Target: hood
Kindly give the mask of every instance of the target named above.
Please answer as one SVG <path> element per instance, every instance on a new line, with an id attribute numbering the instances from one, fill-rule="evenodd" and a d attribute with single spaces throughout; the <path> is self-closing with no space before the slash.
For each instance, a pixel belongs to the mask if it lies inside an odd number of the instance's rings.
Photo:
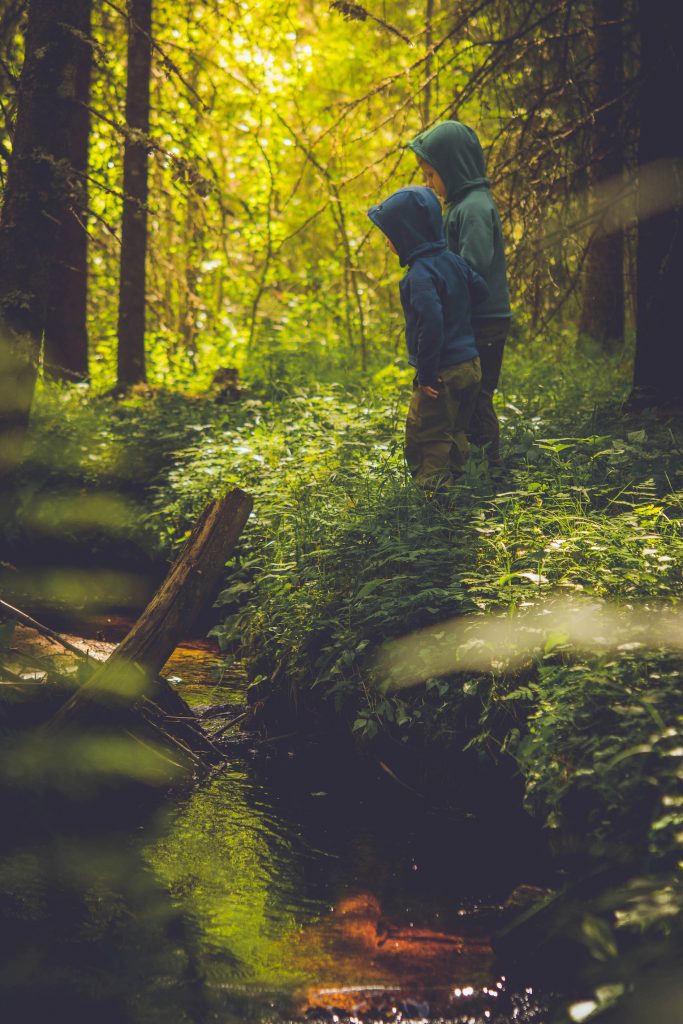
<path id="1" fill-rule="evenodd" d="M 379 227 L 395 246 L 402 266 L 411 263 L 420 256 L 445 250 L 446 245 L 443 235 L 441 204 L 432 190 L 421 186 L 408 186 L 397 191 L 383 202 L 370 208 L 368 212 L 369 218 Z"/>
<path id="2" fill-rule="evenodd" d="M 447 189 L 446 202 L 451 203 L 463 192 L 476 188 L 488 187 L 483 150 L 474 130 L 457 121 L 444 121 L 419 135 L 408 144 L 408 148 L 435 168 Z"/>

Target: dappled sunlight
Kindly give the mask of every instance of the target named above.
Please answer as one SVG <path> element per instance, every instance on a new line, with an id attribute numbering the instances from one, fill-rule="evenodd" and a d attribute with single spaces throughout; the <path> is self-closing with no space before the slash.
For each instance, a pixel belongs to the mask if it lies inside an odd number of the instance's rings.
<path id="1" fill-rule="evenodd" d="M 150 576 L 129 571 L 101 568 L 88 569 L 65 566 L 43 567 L 25 568 L 18 572 L 10 567 L 0 568 L 0 584 L 4 594 L 16 603 L 35 608 L 48 606 L 87 610 L 87 614 L 103 612 L 112 608 L 137 610 L 144 606 L 150 594 Z"/>
<path id="2" fill-rule="evenodd" d="M 634 226 L 638 218 L 644 220 L 677 209 L 680 204 L 680 181 L 683 170 L 683 162 L 679 159 L 661 159 L 639 167 L 637 173 L 624 174 L 592 184 L 590 191 L 573 197 L 578 210 L 585 210 L 590 199 L 590 211 L 573 222 L 567 222 L 566 214 L 561 226 L 551 226 L 537 239 L 540 248 L 557 244 L 559 238 L 565 236 L 570 229 L 579 230 L 599 223 L 602 232 L 609 234 Z"/>
<path id="3" fill-rule="evenodd" d="M 193 795 L 177 815 L 168 836 L 147 851 L 150 864 L 170 891 L 182 896 L 186 909 L 197 923 L 209 984 L 220 986 L 231 979 L 235 986 L 249 985 L 258 990 L 272 986 L 287 988 L 301 978 L 305 965 L 291 960 L 292 943 L 302 928 L 294 912 L 297 904 L 291 873 L 282 871 L 292 845 L 287 834 L 281 835 L 266 806 L 252 805 L 240 774 L 229 769 Z"/>
<path id="4" fill-rule="evenodd" d="M 78 800 L 93 799 L 104 785 L 125 781 L 165 788 L 175 778 L 181 778 L 187 767 L 170 757 L 167 749 L 153 742 L 107 733 L 63 738 L 39 736 L 32 740 L 22 739 L 10 745 L 6 743 L 0 761 L 0 779 L 6 786 L 38 790 L 44 786 L 50 791 Z"/>
<path id="5" fill-rule="evenodd" d="M 430 678 L 457 672 L 498 672 L 516 669 L 533 659 L 553 651 L 571 651 L 601 654 L 650 650 L 683 652 L 683 612 L 668 605 L 649 604 L 641 607 L 624 607 L 589 599 L 550 598 L 544 601 L 527 600 L 520 610 L 447 620 L 382 645 L 374 658 L 373 671 L 381 687 L 390 690 L 413 686 Z"/>
<path id="6" fill-rule="evenodd" d="M 110 533 L 116 533 L 129 526 L 137 511 L 137 506 L 128 499 L 115 492 L 94 491 L 84 493 L 83 491 L 39 496 L 25 512 L 24 521 L 27 529 L 56 537 L 76 531 L 100 528 Z"/>

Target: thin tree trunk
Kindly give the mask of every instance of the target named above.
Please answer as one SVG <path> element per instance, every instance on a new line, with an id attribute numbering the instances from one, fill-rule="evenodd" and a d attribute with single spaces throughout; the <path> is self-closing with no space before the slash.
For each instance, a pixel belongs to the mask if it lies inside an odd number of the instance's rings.
<path id="1" fill-rule="evenodd" d="M 128 0 L 129 23 L 126 107 L 126 139 L 124 153 L 124 193 L 120 276 L 118 334 L 118 385 L 124 387 L 145 381 L 145 330 L 148 164 L 150 103 L 152 0 Z"/>
<path id="2" fill-rule="evenodd" d="M 24 13 L 26 0 L 4 0 L 0 5 L 0 182 L 4 187 L 5 166 L 10 154 L 9 142 L 11 138 L 14 115 L 17 84 L 13 68 L 15 54 L 18 48 L 19 26 Z"/>
<path id="3" fill-rule="evenodd" d="M 594 70 L 594 115 L 590 143 L 590 165 L 591 183 L 595 191 L 591 198 L 592 213 L 597 220 L 584 265 L 582 309 L 578 334 L 592 338 L 608 350 L 613 350 L 624 342 L 624 230 L 610 217 L 610 203 L 619 191 L 624 165 L 622 113 L 623 71 L 623 0 L 592 0 L 592 15 Z"/>
<path id="4" fill-rule="evenodd" d="M 79 56 L 78 40 L 69 27 L 72 0 L 32 0 L 29 10 L 25 44 L 25 58 L 19 85 L 16 123 L 0 222 L 0 477 L 12 471 L 19 464 L 30 413 L 47 310 L 47 302 L 69 180 L 68 126 L 73 100 Z"/>
<path id="5" fill-rule="evenodd" d="M 681 287 L 683 280 L 683 122 L 676 109 L 677 98 L 683 95 L 683 40 L 674 27 L 676 4 L 668 0 L 640 0 L 638 17 L 641 40 L 641 77 L 639 103 L 640 120 L 639 165 L 642 172 L 656 165 L 659 211 L 652 213 L 652 198 L 641 184 L 639 191 L 636 301 L 636 348 L 632 394 L 628 404 L 634 409 L 683 403 L 683 346 L 681 342 Z"/>
<path id="6" fill-rule="evenodd" d="M 433 42 L 433 24 L 434 0 L 426 0 L 425 5 L 425 50 L 427 54 L 425 61 L 424 70 L 425 82 L 423 90 L 423 98 L 422 117 L 423 127 L 427 127 L 429 124 L 431 109 L 431 81 L 433 62 L 433 58 L 430 52 Z"/>
<path id="7" fill-rule="evenodd" d="M 88 242 L 86 229 L 88 201 L 87 177 L 90 125 L 90 95 L 93 54 L 91 40 L 91 0 L 72 0 L 69 9 L 69 23 L 74 33 L 77 52 L 73 95 L 69 103 L 69 120 L 65 142 L 71 167 L 69 193 L 64 195 L 64 206 L 58 240 L 58 253 L 53 268 L 44 339 L 44 365 L 46 373 L 57 379 L 82 380 L 88 377 L 87 281 L 87 262 Z"/>

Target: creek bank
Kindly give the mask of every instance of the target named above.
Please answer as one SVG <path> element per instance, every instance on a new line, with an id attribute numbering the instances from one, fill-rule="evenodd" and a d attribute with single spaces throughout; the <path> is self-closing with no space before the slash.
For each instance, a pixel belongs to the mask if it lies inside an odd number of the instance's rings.
<path id="1" fill-rule="evenodd" d="M 349 686 L 337 700 L 321 687 L 296 685 L 288 676 L 284 658 L 267 677 L 257 676 L 247 690 L 250 709 L 248 727 L 266 738 L 283 735 L 323 737 L 342 763 L 365 762 L 378 764 L 397 784 L 432 807 L 498 819 L 503 829 L 508 823 L 515 834 L 535 847 L 545 847 L 543 831 L 523 808 L 524 782 L 517 762 L 503 744 L 508 731 L 523 724 L 519 707 L 501 705 L 482 742 L 478 731 L 486 703 L 490 701 L 491 681 L 484 676 L 453 678 L 449 692 L 437 688 L 426 694 L 440 710 L 456 689 L 462 694 L 469 691 L 439 734 L 431 732 L 425 716 L 402 722 L 385 714 L 387 701 L 378 693 L 376 701 L 386 706 L 376 714 L 378 728 L 371 734 L 357 728 L 358 702 L 351 697 Z M 526 668 L 516 674 L 513 686 L 522 685 L 533 671 Z M 359 694 L 373 689 L 359 680 L 356 689 Z M 259 662 L 246 668 L 253 681 Z"/>
<path id="2" fill-rule="evenodd" d="M 57 1004 L 78 1024 L 97 1018 L 108 1024 L 184 1023 L 215 1015 L 226 1024 L 331 1019 L 329 1006 L 343 1002 L 359 1021 L 405 1021 L 410 1013 L 460 1024 L 463 1012 L 483 1024 L 489 1003 L 524 1009 L 519 1021 L 542 1024 L 538 998 L 526 996 L 524 988 L 497 989 L 488 935 L 507 892 L 532 869 L 521 850 L 502 857 L 494 821 L 486 834 L 471 818 L 447 820 L 402 788 L 377 764 L 345 757 L 322 737 L 261 740 L 244 733 L 231 749 L 241 767 L 211 774 L 200 787 L 169 787 L 145 775 L 134 741 L 113 748 L 98 774 L 82 760 L 68 776 L 46 755 L 31 777 L 21 773 L 10 780 L 3 758 L 2 812 L 18 824 L 3 840 L 0 898 L 4 922 L 0 937 L 8 969 L 2 983 L 4 1008 L 18 1019 L 42 1019 Z M 215 678 L 177 686 L 199 711 L 226 706 L 238 695 L 236 679 L 226 688 Z M 262 962 L 240 959 L 261 942 L 279 962 L 276 981 L 259 980 Z M 214 934 L 216 916 L 226 914 L 230 903 L 237 925 L 224 936 Z M 28 958 L 39 965 L 39 976 L 18 968 Z M 159 842 L 167 857 L 160 864 L 148 845 Z M 284 928 L 282 941 L 273 946 L 274 919 Z M 261 890 L 263 873 L 271 880 L 265 907 Z M 212 654 L 209 675 L 218 670 Z M 100 656 L 109 651 L 95 640 Z M 264 916 L 251 919 L 251 906 Z M 106 750 L 106 737 L 94 741 Z"/>
<path id="3" fill-rule="evenodd" d="M 604 969 L 590 951 L 596 949 L 614 963 L 608 979 L 613 988 L 624 984 L 622 966 L 616 963 L 610 935 L 616 903 L 607 897 L 616 890 L 627 892 L 633 865 L 606 869 L 585 880 L 588 862 L 583 854 L 568 856 L 570 842 L 557 843 L 558 830 L 553 830 L 555 861 L 550 859 L 548 839 L 521 808 L 523 790 L 509 758 L 503 769 L 482 759 L 482 751 L 472 750 L 445 759 L 444 752 L 399 742 L 396 737 L 382 736 L 371 746 L 357 744 L 344 721 L 332 714 L 326 723 L 308 717 L 306 738 L 290 718 L 288 734 L 282 735 L 283 722 L 273 718 L 269 735 L 242 732 L 225 745 L 231 751 L 254 750 L 256 772 L 288 819 L 294 821 L 301 815 L 301 793 L 314 792 L 308 799 L 327 829 L 334 828 L 321 812 L 320 793 L 331 793 L 338 802 L 345 790 L 358 794 L 379 783 L 394 797 L 381 801 L 393 809 L 382 822 L 390 846 L 398 832 L 410 831 L 418 820 L 428 820 L 434 836 L 427 845 L 437 849 L 444 824 L 468 834 L 466 842 L 479 849 L 506 843 L 506 855 L 514 866 L 490 913 L 474 912 L 463 929 L 463 919 L 454 920 L 454 931 L 441 933 L 465 935 L 485 921 L 503 972 L 512 980 L 515 1000 L 523 984 L 554 986 L 557 991 L 574 991 L 574 998 L 592 998 L 591 979 L 600 990 L 606 989 Z M 329 1013 L 351 1009 L 357 1021 L 394 1020 L 426 1002 L 436 1011 L 456 1013 L 447 990 L 418 991 L 405 983 L 398 1001 L 390 991 L 368 993 L 357 988 L 343 999 L 330 993 L 328 1004 L 312 989 L 302 1010 L 309 1020 L 330 1020 Z M 165 668 L 184 694 L 190 693 L 193 704 L 209 712 L 219 699 L 222 710 L 232 716 L 241 713 L 244 682 L 235 677 L 227 694 L 216 649 L 207 652 L 210 642 L 201 641 L 180 652 Z M 120 812 L 111 809 L 124 804 L 141 809 L 147 799 L 137 785 L 116 796 L 105 788 L 98 793 L 98 812 L 86 811 L 95 827 L 104 827 L 103 815 L 116 824 Z M 547 900 L 532 890 L 522 906 L 502 906 L 519 881 L 535 881 L 556 891 Z M 363 918 L 361 937 L 373 927 L 381 943 L 383 928 L 401 934 L 400 914 L 394 922 L 391 907 L 382 904 L 382 927 Z M 456 1005 L 473 1013 L 490 1009 L 488 1003 L 468 999 Z M 57 820 L 74 818 L 62 800 L 57 802 Z M 111 648 L 97 640 L 82 645 L 105 655 Z M 546 1022 L 529 1004 L 527 1020 Z M 466 804 L 455 805 L 455 792 L 468 796 Z M 210 680 L 200 666 L 207 655 Z M 520 1002 L 496 1004 L 521 1010 Z M 187 669 L 198 669 L 201 683 Z M 91 632 L 98 632 L 102 624 L 94 622 Z M 488 870 L 501 874 L 493 861 Z M 392 1018 L 391 1006 L 401 1004 Z M 370 881 L 360 877 L 360 889 Z M 313 831 L 311 843 L 320 842 Z M 428 863 L 421 870 L 432 871 Z"/>
<path id="4" fill-rule="evenodd" d="M 405 790 L 374 761 L 348 757 L 327 735 L 250 739 L 251 750 L 241 749 L 227 777 L 216 776 L 181 809 L 160 851 L 166 875 L 196 909 L 214 943 L 234 941 L 233 952 L 259 950 L 256 979 L 248 983 L 252 998 L 262 999 L 261 984 L 269 991 L 285 986 L 270 1013 L 264 1008 L 264 1021 L 329 1020 L 341 1011 L 358 1021 L 405 1020 L 410 1008 L 429 1006 L 420 1019 L 460 1022 L 465 1006 L 477 1024 L 485 1024 L 486 988 L 495 989 L 499 978 L 490 947 L 491 929 L 508 913 L 502 905 L 521 879 L 542 879 L 547 869 L 541 852 L 502 844 L 498 823 L 493 817 L 482 823 L 467 815 L 447 814 Z M 256 861 L 249 836 L 267 848 L 267 863 Z M 239 763 L 248 764 L 248 780 L 238 781 Z M 521 999 L 526 988 L 515 983 L 508 991 Z M 216 947 L 208 945 L 203 953 L 216 961 Z M 263 906 L 259 888 L 265 882 L 269 891 Z M 519 1020 L 542 1021 L 542 1016 L 519 1016 Z M 242 1020 L 262 1020 L 245 1010 Z"/>
<path id="5" fill-rule="evenodd" d="M 659 958 L 672 963 L 683 949 L 683 894 L 675 851 L 659 853 L 648 836 L 648 825 L 654 822 L 656 838 L 658 815 L 667 828 L 679 810 L 680 781 L 675 781 L 680 734 L 668 724 L 680 702 L 676 688 L 660 689 L 657 717 L 639 745 L 628 746 L 611 723 L 622 723 L 626 700 L 641 699 L 646 709 L 652 692 L 639 682 L 641 669 L 636 659 L 596 665 L 597 691 L 582 681 L 585 692 L 596 706 L 586 706 L 584 693 L 572 680 L 572 663 L 559 656 L 497 686 L 504 699 L 493 706 L 494 680 L 477 677 L 467 699 L 456 698 L 451 734 L 427 736 L 418 728 L 405 741 L 405 728 L 386 720 L 370 741 L 352 733 L 354 711 L 338 710 L 315 685 L 291 698 L 284 672 L 254 687 L 257 721 L 260 714 L 266 730 L 317 729 L 340 744 L 340 758 L 374 760 L 404 791 L 444 812 L 465 811 L 481 821 L 498 820 L 503 835 L 513 836 L 513 845 L 524 848 L 537 841 L 552 865 L 551 892 L 493 929 L 493 947 L 508 975 L 542 982 L 603 1014 L 635 992 L 649 989 L 649 975 Z M 596 748 L 600 768 L 600 740 L 607 747 L 606 768 L 637 767 L 639 773 L 614 774 L 614 789 L 572 785 L 573 778 L 593 780 L 586 766 L 566 760 L 566 769 L 555 785 L 561 813 L 551 814 L 529 801 L 529 764 L 517 755 L 531 729 L 538 729 L 540 700 L 547 715 L 564 713 L 565 732 L 548 735 L 547 756 L 555 759 L 563 734 L 571 755 L 572 730 L 589 729 L 585 739 Z M 654 666 L 665 680 L 675 670 L 674 659 L 659 656 Z M 567 689 L 544 690 L 543 674 Z M 445 698 L 467 681 L 452 678 Z M 562 706 L 567 694 L 575 702 L 569 715 Z"/>
<path id="6" fill-rule="evenodd" d="M 522 809 L 520 780 L 504 768 L 480 765 L 477 752 L 445 753 L 412 748 L 387 737 L 371 746 L 357 744 L 340 718 L 315 719 L 307 716 L 298 720 L 269 718 L 270 737 L 262 723 L 255 769 L 287 819 L 302 820 L 313 845 L 323 848 L 331 832 L 340 846 L 352 843 L 352 836 L 339 836 L 347 819 L 337 809 L 355 800 L 354 825 L 364 833 L 363 813 L 370 815 L 374 833 L 383 837 L 384 853 L 359 869 L 350 896 L 336 907 L 329 928 L 336 961 L 352 954 L 371 969 L 365 985 L 313 986 L 300 1004 L 301 1019 L 312 1021 L 369 1022 L 415 1020 L 547 1022 L 549 989 L 544 977 L 528 961 L 514 968 L 513 959 L 495 951 L 495 934 L 562 883 L 541 830 Z M 441 888 L 421 931 L 392 899 L 391 889 L 382 891 L 382 862 L 391 863 L 391 846 L 418 831 L 420 851 L 407 867 L 404 883 L 410 887 L 410 870 L 440 880 Z M 458 889 L 458 873 L 466 890 L 471 887 L 488 896 L 471 906 L 448 891 Z M 340 821 L 330 820 L 325 811 L 331 805 Z M 395 989 L 386 981 L 397 971 Z M 302 720 L 309 730 L 302 735 Z"/>

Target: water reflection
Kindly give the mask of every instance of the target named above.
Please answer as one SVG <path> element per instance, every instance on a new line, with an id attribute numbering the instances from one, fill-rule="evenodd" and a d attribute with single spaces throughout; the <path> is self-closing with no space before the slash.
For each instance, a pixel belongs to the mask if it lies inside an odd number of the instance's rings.
<path id="1" fill-rule="evenodd" d="M 164 839 L 148 848 L 147 856 L 158 877 L 192 921 L 207 1006 L 216 1014 L 243 1013 L 242 1020 L 265 1021 L 342 1019 L 459 1019 L 463 1012 L 473 1021 L 500 1019 L 503 1000 L 518 999 L 515 1020 L 541 1020 L 539 1007 L 527 992 L 506 993 L 496 971 L 488 938 L 503 900 L 530 865 L 528 847 L 512 856 L 501 851 L 500 835 L 464 818 L 448 821 L 411 798 L 380 771 L 367 766 L 353 769 L 315 751 L 284 750 L 271 756 L 257 755 L 218 775 L 180 807 Z"/>
<path id="2" fill-rule="evenodd" d="M 205 1020 L 197 987 L 193 937 L 180 910 L 140 857 L 140 829 L 164 828 L 154 808 L 160 802 L 154 786 L 167 786 L 170 778 L 157 775 L 158 759 L 150 749 L 148 766 L 141 761 L 140 745 L 131 739 L 95 734 L 53 742 L 37 754 L 35 738 L 5 738 L 0 761 L 0 817 L 7 826 L 0 837 L 0 1001 L 2 1022 L 69 1020 L 71 1024 L 163 1024 L 191 1024 Z M 75 771 L 76 761 L 86 756 L 87 773 Z"/>
<path id="3" fill-rule="evenodd" d="M 0 688 L 0 819 L 7 825 L 0 837 L 0 1019 L 30 1023 L 55 1016 L 82 1024 L 281 1024 L 288 1020 L 345 1020 L 542 1021 L 538 1004 L 520 987 L 509 992 L 497 976 L 488 939 L 503 900 L 520 880 L 539 881 L 543 856 L 518 829 L 513 844 L 504 845 L 508 830 L 498 807 L 482 808 L 476 821 L 462 813 L 450 816 L 397 785 L 379 764 L 363 764 L 347 749 L 335 749 L 330 740 L 296 745 L 237 739 L 230 767 L 190 790 L 161 751 L 121 731 L 84 731 L 47 740 L 35 728 L 59 706 L 60 694 L 7 684 Z M 242 695 L 236 679 L 182 685 L 198 701 L 237 707 Z M 171 664 L 187 679 L 203 656 L 194 650 Z M 107 656 L 106 640 L 82 641 L 94 657 Z M 170 798 L 169 785 L 185 787 Z"/>

